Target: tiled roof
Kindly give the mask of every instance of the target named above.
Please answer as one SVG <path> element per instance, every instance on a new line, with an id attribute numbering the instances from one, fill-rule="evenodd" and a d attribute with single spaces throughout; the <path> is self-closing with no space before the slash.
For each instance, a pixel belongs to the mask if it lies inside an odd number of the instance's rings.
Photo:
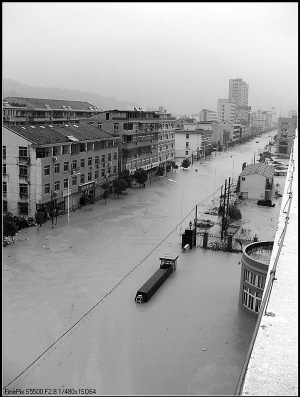
<path id="1" fill-rule="evenodd" d="M 14 132 L 28 140 L 33 143 L 39 145 L 47 144 L 68 143 L 73 141 L 67 137 L 72 136 L 79 141 L 83 141 L 99 139 L 105 139 L 112 138 L 113 135 L 86 123 L 87 124 L 79 124 L 76 126 L 71 125 L 69 126 L 52 126 L 54 127 L 46 126 L 34 126 L 35 128 L 30 127 L 32 126 L 6 126 L 2 127 Z"/>
<path id="2" fill-rule="evenodd" d="M 27 108 L 35 108 L 42 109 L 46 110 L 48 108 L 44 106 L 49 105 L 49 109 L 63 109 L 62 106 L 69 106 L 72 108 L 64 110 L 77 110 L 94 111 L 90 107 L 99 109 L 98 107 L 87 102 L 79 101 L 70 101 L 66 100 L 48 99 L 29 98 L 15 97 L 6 97 L 3 101 L 17 103 L 21 103 L 27 106 Z"/>
<path id="3" fill-rule="evenodd" d="M 267 178 L 273 178 L 274 176 L 274 172 L 273 167 L 270 166 L 264 163 L 257 163 L 255 164 L 251 164 L 245 167 L 241 174 L 240 175 L 242 176 L 258 174 L 266 177 Z"/>

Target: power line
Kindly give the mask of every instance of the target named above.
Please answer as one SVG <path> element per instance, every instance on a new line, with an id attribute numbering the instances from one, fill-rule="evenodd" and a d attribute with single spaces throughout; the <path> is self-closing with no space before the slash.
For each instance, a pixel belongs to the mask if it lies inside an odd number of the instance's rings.
<path id="1" fill-rule="evenodd" d="M 103 297 L 89 310 L 76 322 L 66 331 L 54 342 L 42 353 L 29 365 L 17 376 L 5 386 L 2 388 L 5 389 L 24 374 L 27 371 L 41 358 L 52 348 L 61 340 L 85 318 L 116 289 L 120 286 L 122 282 L 148 258 L 172 233 L 177 230 L 177 227 L 181 225 L 184 220 L 186 220 L 189 215 L 195 210 L 196 206 L 194 206 L 190 212 L 181 221 L 161 242 L 148 253 L 144 259 L 143 259 L 128 273 Z M 211 198 L 212 194 L 200 203 L 197 205 L 201 205 Z M 23 377 L 16 386 L 24 379 Z M 35 369 L 34 367 L 31 372 Z"/>

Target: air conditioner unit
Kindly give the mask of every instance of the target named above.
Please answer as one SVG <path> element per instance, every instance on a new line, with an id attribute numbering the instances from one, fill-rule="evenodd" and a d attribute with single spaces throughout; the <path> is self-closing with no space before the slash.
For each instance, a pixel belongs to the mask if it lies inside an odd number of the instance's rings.
<path id="1" fill-rule="evenodd" d="M 57 157 L 53 157 L 53 161 L 57 161 Z"/>

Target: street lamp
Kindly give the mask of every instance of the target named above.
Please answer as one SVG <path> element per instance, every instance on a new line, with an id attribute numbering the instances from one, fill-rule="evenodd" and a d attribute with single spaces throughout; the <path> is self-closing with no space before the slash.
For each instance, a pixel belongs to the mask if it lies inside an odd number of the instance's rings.
<path id="1" fill-rule="evenodd" d="M 233 183 L 234 173 L 234 155 L 232 154 L 231 156 L 233 160 L 233 168 L 232 177 L 232 181 Z"/>
<path id="2" fill-rule="evenodd" d="M 205 162 L 201 164 L 209 164 L 214 167 L 215 171 L 214 176 L 214 185 L 213 200 L 213 204 L 215 200 L 215 192 L 216 188 L 215 190 L 216 180 L 216 167 L 212 164 L 209 162 Z"/>
<path id="3" fill-rule="evenodd" d="M 69 212 L 70 202 L 69 204 L 70 198 L 70 186 L 69 188 L 70 178 L 71 176 L 80 175 L 80 173 L 72 173 L 68 178 L 68 212 L 67 210 L 68 214 L 68 222 L 69 220 Z"/>
<path id="4" fill-rule="evenodd" d="M 182 234 L 182 221 L 183 205 L 183 186 L 180 182 L 170 179 L 168 179 L 169 181 L 180 184 L 182 189 L 182 194 L 181 209 L 181 217 L 180 232 L 180 237 Z"/>

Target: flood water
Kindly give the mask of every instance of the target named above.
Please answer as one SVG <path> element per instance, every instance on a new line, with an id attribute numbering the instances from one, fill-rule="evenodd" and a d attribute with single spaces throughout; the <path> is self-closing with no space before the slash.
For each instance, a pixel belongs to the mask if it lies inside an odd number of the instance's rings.
<path id="1" fill-rule="evenodd" d="M 167 177 L 148 181 L 145 189 L 133 188 L 128 195 L 110 197 L 105 205 L 103 200 L 71 213 L 69 224 L 66 215 L 60 217 L 54 229 L 46 222 L 38 235 L 35 227 L 26 229 L 18 236 L 19 242 L 4 248 L 4 327 L 4 386 L 21 388 L 77 389 L 82 388 L 96 389 L 98 395 L 229 395 L 234 393 L 255 325 L 255 320 L 241 311 L 238 305 L 240 281 L 240 255 L 195 249 L 181 253 L 180 232 L 181 208 L 183 204 L 183 231 L 195 216 L 195 206 L 201 203 L 230 176 L 237 176 L 241 171 L 243 162 L 250 163 L 258 149 L 263 149 L 271 132 L 257 139 L 204 160 L 196 162 L 188 169 L 169 173 Z M 177 269 L 146 304 L 135 304 L 135 293 L 159 267 L 159 257 L 166 253 L 179 254 Z M 169 177 L 183 185 L 183 202 L 181 184 L 168 181 Z"/>

